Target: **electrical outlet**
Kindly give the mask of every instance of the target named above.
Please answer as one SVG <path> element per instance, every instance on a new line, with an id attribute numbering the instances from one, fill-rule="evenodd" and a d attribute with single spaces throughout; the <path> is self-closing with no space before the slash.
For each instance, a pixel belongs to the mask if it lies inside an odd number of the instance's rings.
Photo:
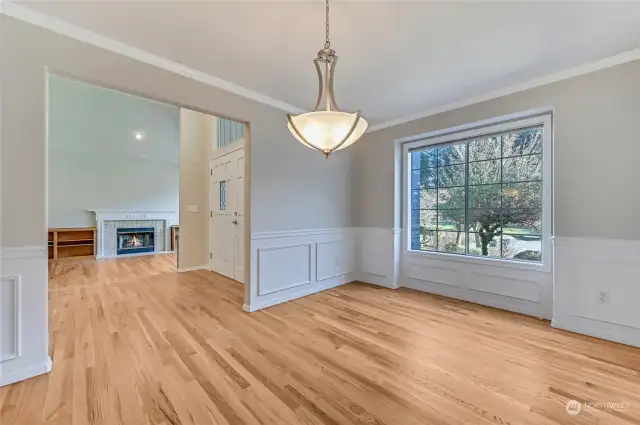
<path id="1" fill-rule="evenodd" d="M 600 304 L 608 304 L 609 302 L 609 293 L 607 292 L 599 292 L 598 300 Z"/>

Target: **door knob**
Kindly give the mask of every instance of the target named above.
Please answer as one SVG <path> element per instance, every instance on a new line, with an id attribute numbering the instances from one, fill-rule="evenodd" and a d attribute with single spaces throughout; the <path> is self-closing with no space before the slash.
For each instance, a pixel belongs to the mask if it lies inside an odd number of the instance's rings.
<path id="1" fill-rule="evenodd" d="M 237 220 L 233 220 L 232 223 L 232 224 L 237 225 L 238 223 L 238 221 Z"/>

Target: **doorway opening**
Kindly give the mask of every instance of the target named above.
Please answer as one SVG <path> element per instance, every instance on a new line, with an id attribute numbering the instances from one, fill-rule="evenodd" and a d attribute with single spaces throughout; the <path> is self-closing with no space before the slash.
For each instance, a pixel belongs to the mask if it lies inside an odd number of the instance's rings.
<path id="1" fill-rule="evenodd" d="M 191 270 L 197 268 L 206 268 L 214 272 L 242 283 L 246 281 L 246 229 L 245 212 L 247 203 L 245 199 L 247 182 L 245 176 L 247 163 L 245 159 L 247 131 L 243 123 L 183 108 L 181 112 L 181 219 L 178 258 L 179 270 Z M 188 249 L 183 246 L 185 238 L 192 238 L 192 244 Z M 193 247 L 206 248 L 194 252 Z"/>
<path id="2" fill-rule="evenodd" d="M 246 241 L 249 224 L 244 218 L 249 205 L 245 155 L 249 146 L 248 124 L 207 113 L 78 80 L 72 77 L 47 73 L 47 228 L 49 244 L 49 274 L 50 288 L 99 283 L 95 278 L 98 270 L 117 270 L 120 266 L 101 266 L 102 261 L 128 262 L 126 268 L 135 268 L 140 276 L 149 277 L 154 274 L 209 270 L 243 283 L 248 275 Z"/>

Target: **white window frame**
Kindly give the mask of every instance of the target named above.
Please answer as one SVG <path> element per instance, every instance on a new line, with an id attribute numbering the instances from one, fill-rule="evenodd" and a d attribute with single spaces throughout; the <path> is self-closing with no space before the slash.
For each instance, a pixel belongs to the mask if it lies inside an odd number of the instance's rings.
<path id="1" fill-rule="evenodd" d="M 538 111 L 511 115 L 416 136 L 400 140 L 402 147 L 402 252 L 405 257 L 426 258 L 502 267 L 551 272 L 552 267 L 553 201 L 552 183 L 553 173 L 553 153 L 552 114 L 549 109 L 542 112 Z M 473 256 L 442 252 L 412 250 L 410 243 L 411 222 L 410 193 L 410 150 L 427 147 L 432 145 L 455 142 L 492 134 L 533 127 L 542 125 L 543 131 L 542 210 L 542 261 L 538 263 L 519 260 Z"/>

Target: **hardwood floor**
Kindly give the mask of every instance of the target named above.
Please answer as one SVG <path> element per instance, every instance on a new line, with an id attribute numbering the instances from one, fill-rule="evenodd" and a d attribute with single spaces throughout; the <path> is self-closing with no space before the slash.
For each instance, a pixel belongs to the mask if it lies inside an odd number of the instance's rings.
<path id="1" fill-rule="evenodd" d="M 90 285 L 100 284 L 125 283 L 129 281 L 149 278 L 160 274 L 176 271 L 177 259 L 176 254 L 158 254 L 97 261 L 92 258 L 49 260 L 49 290 L 55 290 Z"/>
<path id="2" fill-rule="evenodd" d="M 545 321 L 404 289 L 392 291 L 361 284 L 350 284 L 252 314 L 242 312 L 243 286 L 207 271 L 176 273 L 170 255 L 119 260 L 56 263 L 51 265 L 50 324 L 52 373 L 0 389 L 0 425 L 78 424 L 394 424 L 640 424 L 640 350 L 552 329 Z M 585 409 L 573 417 L 564 410 L 568 400 L 628 403 L 624 408 Z"/>

